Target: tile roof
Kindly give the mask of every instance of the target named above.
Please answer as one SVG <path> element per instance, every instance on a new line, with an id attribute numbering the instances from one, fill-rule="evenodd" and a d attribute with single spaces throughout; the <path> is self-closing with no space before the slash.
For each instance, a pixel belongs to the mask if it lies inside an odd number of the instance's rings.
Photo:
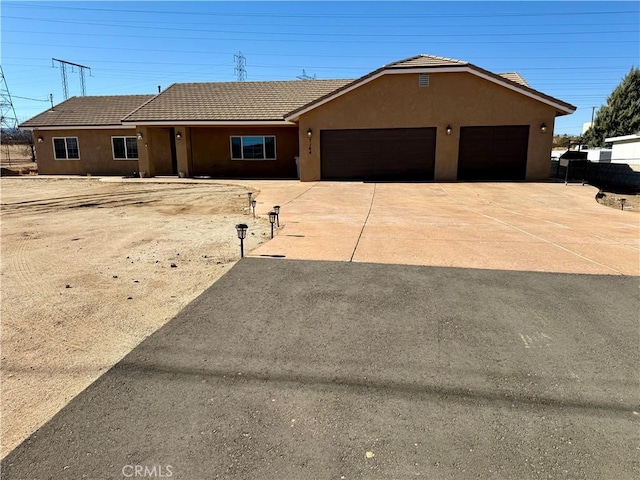
<path id="1" fill-rule="evenodd" d="M 73 97 L 38 115 L 22 123 L 20 127 L 45 127 L 80 126 L 98 126 L 121 125 L 121 119 L 126 115 L 153 97 L 153 95 L 121 95 L 117 96 L 95 96 Z"/>
<path id="2" fill-rule="evenodd" d="M 423 54 L 390 63 L 384 66 L 383 69 L 407 68 L 432 67 L 455 66 L 468 65 L 468 62 L 449 58 Z"/>
<path id="3" fill-rule="evenodd" d="M 297 80 L 289 81 L 237 82 L 193 83 L 174 84 L 153 99 L 123 118 L 123 122 L 148 122 L 195 121 L 282 121 L 286 113 L 310 102 L 353 81 L 351 80 Z"/>
<path id="4" fill-rule="evenodd" d="M 182 83 L 174 84 L 158 95 L 139 95 L 100 97 L 75 97 L 23 123 L 23 127 L 54 126 L 89 126 L 120 125 L 122 121 L 127 123 L 216 122 L 253 121 L 278 121 L 294 119 L 299 112 L 305 111 L 352 89 L 387 71 L 417 68 L 438 68 L 447 67 L 455 70 L 470 71 L 486 78 L 491 78 L 505 86 L 556 105 L 558 114 L 565 114 L 575 110 L 574 106 L 531 88 L 517 72 L 497 74 L 460 60 L 423 54 L 388 64 L 357 79 L 236 82 Z"/>
<path id="5" fill-rule="evenodd" d="M 529 85 L 519 73 L 515 72 L 510 72 L 512 73 L 502 73 L 498 74 L 499 76 L 524 86 L 529 87 Z"/>

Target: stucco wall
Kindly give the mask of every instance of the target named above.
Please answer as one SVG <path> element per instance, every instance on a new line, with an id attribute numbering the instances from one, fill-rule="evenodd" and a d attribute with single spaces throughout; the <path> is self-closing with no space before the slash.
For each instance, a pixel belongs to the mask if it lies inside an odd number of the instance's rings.
<path id="1" fill-rule="evenodd" d="M 394 74 L 384 75 L 313 110 L 302 115 L 299 121 L 301 180 L 310 181 L 320 180 L 320 130 L 327 129 L 426 127 L 437 127 L 435 177 L 436 181 L 456 180 L 460 126 L 530 125 L 527 171 L 527 180 L 540 180 L 548 178 L 555 112 L 554 108 L 474 75 L 463 73 L 430 73 L 429 87 L 418 87 L 418 74 Z M 310 127 L 313 132 L 310 153 L 307 131 Z M 548 127 L 547 133 L 541 133 L 540 125 L 544 122 Z M 447 136 L 445 130 L 447 125 L 452 125 L 452 134 Z"/>
<path id="2" fill-rule="evenodd" d="M 172 132 L 172 128 L 152 128 L 154 129 L 147 129 L 152 140 L 152 150 L 150 154 L 155 167 L 155 175 L 177 175 L 177 171 L 174 171 L 172 163 L 173 149 L 171 136 Z"/>
<path id="3" fill-rule="evenodd" d="M 214 177 L 246 177 L 281 178 L 296 178 L 297 170 L 294 157 L 298 155 L 298 134 L 296 126 L 272 127 L 241 127 L 190 127 L 190 139 L 192 162 L 192 175 L 210 175 Z M 251 136 L 265 136 L 276 135 L 276 160 L 231 160 L 230 136 Z"/>
<path id="4" fill-rule="evenodd" d="M 74 130 L 41 130 L 35 129 L 33 133 L 35 142 L 38 170 L 38 174 L 91 175 L 128 175 L 138 170 L 138 160 L 113 160 L 111 136 L 135 136 L 137 132 L 133 129 Z M 80 160 L 56 160 L 54 155 L 53 142 L 53 137 L 77 137 L 80 156 Z M 38 137 L 42 137 L 42 142 L 37 141 Z"/>

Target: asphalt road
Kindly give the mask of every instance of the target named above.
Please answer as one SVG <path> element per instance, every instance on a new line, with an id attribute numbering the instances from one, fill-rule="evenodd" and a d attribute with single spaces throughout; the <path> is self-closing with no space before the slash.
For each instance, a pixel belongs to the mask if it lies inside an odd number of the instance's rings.
<path id="1" fill-rule="evenodd" d="M 220 478 L 281 479 L 427 478 L 432 479 L 628 479 L 640 477 L 639 381 L 640 349 L 638 277 L 492 271 L 354 263 L 297 261 L 247 258 L 75 399 L 2 461 L 2 479 Z"/>

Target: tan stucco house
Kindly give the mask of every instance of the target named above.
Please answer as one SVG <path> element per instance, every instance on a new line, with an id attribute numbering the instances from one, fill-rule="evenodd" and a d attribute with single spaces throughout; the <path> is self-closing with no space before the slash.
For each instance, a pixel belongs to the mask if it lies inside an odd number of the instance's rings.
<path id="1" fill-rule="evenodd" d="M 122 118 L 146 101 L 152 99 L 153 95 L 74 97 L 21 124 L 21 128 L 32 128 L 39 174 L 84 175 L 88 173 L 99 175 L 126 175 L 138 170 L 137 141 L 135 128 L 122 125 Z"/>
<path id="2" fill-rule="evenodd" d="M 421 55 L 389 64 L 356 80 L 327 80 L 191 83 L 175 84 L 155 96 L 75 97 L 21 124 L 33 130 L 41 174 L 129 174 L 143 171 L 145 176 L 165 175 L 260 178 L 299 178 L 304 181 L 327 180 L 543 180 L 549 176 L 554 118 L 574 112 L 576 107 L 531 88 L 517 73 L 496 74 L 463 61 L 427 55 Z"/>

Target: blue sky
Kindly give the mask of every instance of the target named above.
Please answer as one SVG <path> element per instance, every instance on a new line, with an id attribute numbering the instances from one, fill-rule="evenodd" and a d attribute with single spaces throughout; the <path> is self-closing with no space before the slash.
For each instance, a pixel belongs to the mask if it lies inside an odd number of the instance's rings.
<path id="1" fill-rule="evenodd" d="M 575 114 L 557 119 L 555 133 L 578 134 L 591 117 L 593 106 L 599 107 L 632 66 L 640 64 L 640 7 L 638 2 L 234 2 L 112 1 L 108 2 L 40 2 L 1 0 L 2 65 L 19 121 L 25 120 L 46 109 L 50 92 L 56 104 L 63 101 L 60 69 L 52 67 L 52 57 L 91 67 L 91 75 L 86 77 L 87 95 L 155 93 L 159 84 L 163 89 L 176 82 L 236 81 L 234 55 L 240 52 L 245 56 L 247 80 L 293 80 L 302 73 L 319 78 L 357 78 L 389 62 L 424 53 L 464 60 L 496 73 L 517 71 L 536 89 L 579 107 Z M 70 96 L 80 95 L 79 71 L 68 70 Z"/>

